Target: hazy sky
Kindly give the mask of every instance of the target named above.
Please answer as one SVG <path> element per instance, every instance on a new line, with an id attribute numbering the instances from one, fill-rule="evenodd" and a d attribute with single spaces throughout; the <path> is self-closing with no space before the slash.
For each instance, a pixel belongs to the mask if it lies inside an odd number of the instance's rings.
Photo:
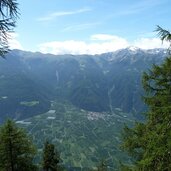
<path id="1" fill-rule="evenodd" d="M 46 53 L 62 54 L 66 53 L 79 54 L 90 54 L 101 53 L 131 46 L 135 46 L 146 49 L 160 47 L 162 46 L 161 42 L 154 31 L 156 29 L 156 25 L 159 25 L 166 29 L 171 29 L 171 0 L 18 0 L 21 15 L 17 22 L 17 26 L 13 35 L 14 40 L 10 42 L 12 48 L 16 48 L 33 51 L 40 51 Z"/>

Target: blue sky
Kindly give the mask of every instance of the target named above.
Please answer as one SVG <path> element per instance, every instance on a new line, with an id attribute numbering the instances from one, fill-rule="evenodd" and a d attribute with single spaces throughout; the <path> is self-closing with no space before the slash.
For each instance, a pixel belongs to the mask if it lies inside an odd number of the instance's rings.
<path id="1" fill-rule="evenodd" d="M 92 0 L 51 0 L 47 1 L 43 0 L 18 0 L 21 15 L 17 22 L 17 26 L 15 29 L 14 39 L 11 43 L 11 47 L 32 51 L 40 51 L 46 53 L 63 54 L 67 53 L 78 54 L 85 54 L 83 53 L 91 54 L 102 53 L 115 50 L 129 46 L 136 46 L 144 49 L 160 47 L 166 47 L 167 43 L 162 45 L 160 40 L 158 39 L 154 31 L 157 24 L 167 29 L 171 29 L 171 24 L 170 20 L 171 12 L 171 0 Z"/>

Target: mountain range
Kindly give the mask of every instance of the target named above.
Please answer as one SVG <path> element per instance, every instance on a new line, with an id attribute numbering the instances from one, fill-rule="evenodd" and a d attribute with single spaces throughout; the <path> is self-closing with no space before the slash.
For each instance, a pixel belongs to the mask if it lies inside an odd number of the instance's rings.
<path id="1" fill-rule="evenodd" d="M 161 49 L 144 50 L 130 46 L 129 48 L 123 49 L 113 52 L 96 55 L 69 55 L 71 54 L 61 55 L 44 54 L 37 52 L 36 53 L 17 50 L 12 50 L 6 55 L 5 60 L 1 57 L 0 62 L 0 122 L 3 122 L 5 118 L 11 117 L 17 120 L 19 120 L 34 116 L 48 111 L 51 105 L 51 101 L 55 100 L 61 102 L 67 101 L 77 107 L 88 111 L 101 112 L 109 112 L 113 113 L 114 110 L 120 110 L 126 113 L 132 113 L 137 119 L 141 119 L 140 113 L 144 112 L 146 108 L 142 100 L 142 97 L 144 93 L 141 82 L 142 73 L 150 69 L 153 64 L 160 64 L 167 55 L 167 50 Z"/>

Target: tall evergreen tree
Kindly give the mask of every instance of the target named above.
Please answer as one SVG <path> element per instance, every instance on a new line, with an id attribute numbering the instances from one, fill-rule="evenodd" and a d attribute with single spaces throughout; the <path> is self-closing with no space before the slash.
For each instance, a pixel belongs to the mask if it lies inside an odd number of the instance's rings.
<path id="1" fill-rule="evenodd" d="M 44 171 L 56 171 L 60 170 L 59 165 L 60 160 L 60 156 L 58 152 L 55 149 L 55 148 L 54 144 L 52 144 L 47 141 L 46 141 L 44 145 L 43 154 L 43 162 L 42 164 Z"/>
<path id="2" fill-rule="evenodd" d="M 0 56 L 4 57 L 4 55 L 8 50 L 8 40 L 10 37 L 9 33 L 13 31 L 13 29 L 15 26 L 16 20 L 18 16 L 19 12 L 18 11 L 18 5 L 16 1 L 17 0 L 0 0 Z"/>
<path id="3" fill-rule="evenodd" d="M 33 159 L 35 154 L 35 148 L 32 143 L 30 139 L 28 137 L 25 131 L 17 126 L 14 121 L 10 120 L 8 120 L 5 124 L 0 127 L 0 170 L 5 171 L 33 171 L 37 169 L 33 163 Z"/>
<path id="4" fill-rule="evenodd" d="M 153 68 L 147 72 L 143 73 L 143 86 L 146 92 L 144 99 L 145 103 L 149 106 L 147 114 L 146 112 L 146 117 L 147 121 L 144 123 L 136 123 L 135 127 L 131 128 L 125 127 L 123 137 L 124 142 L 122 147 L 129 152 L 135 159 L 135 163 L 132 167 L 128 167 L 127 171 L 128 170 L 145 171 L 149 171 L 153 170 L 158 171 L 171 171 L 171 57 L 167 57 L 162 65 L 153 65 Z M 159 34 L 162 40 L 166 40 L 171 42 L 171 35 L 169 31 L 164 30 L 160 27 L 158 27 Z"/>
<path id="5" fill-rule="evenodd" d="M 107 167 L 105 160 L 104 161 L 103 159 L 97 167 L 97 171 L 107 171 L 108 170 Z"/>

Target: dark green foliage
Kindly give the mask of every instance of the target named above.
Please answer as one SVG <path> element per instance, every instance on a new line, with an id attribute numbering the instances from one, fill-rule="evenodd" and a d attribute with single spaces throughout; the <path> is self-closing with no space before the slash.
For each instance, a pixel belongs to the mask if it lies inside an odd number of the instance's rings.
<path id="1" fill-rule="evenodd" d="M 44 145 L 43 154 L 43 162 L 42 164 L 44 171 L 56 171 L 60 170 L 59 164 L 60 160 L 60 157 L 58 153 L 55 149 L 55 147 L 52 143 L 51 145 L 47 140 Z"/>
<path id="2" fill-rule="evenodd" d="M 98 166 L 97 167 L 97 171 L 107 171 L 108 169 L 107 168 L 107 164 L 106 166 L 105 160 L 102 160 Z"/>
<path id="3" fill-rule="evenodd" d="M 1 31 L 0 38 L 0 56 L 4 57 L 4 55 L 8 50 L 8 39 L 10 38 L 9 33 L 10 32 L 12 31 L 13 27 L 15 27 L 15 23 L 18 16 L 18 5 L 16 1 L 17 0 L 1 0 L 0 3 L 0 33 Z"/>
<path id="4" fill-rule="evenodd" d="M 32 171 L 36 170 L 36 166 L 33 164 L 33 160 L 35 155 L 35 148 L 30 140 L 24 130 L 18 127 L 17 126 L 12 120 L 8 120 L 0 129 L 0 170 L 7 171 L 22 171 L 20 170 L 28 171 Z"/>
<path id="5" fill-rule="evenodd" d="M 2 123 L 5 119 L 9 117 L 12 118 L 19 120 L 23 119 L 39 114 L 43 113 L 49 110 L 50 104 L 49 98 L 47 97 L 47 93 L 43 90 L 41 85 L 36 84 L 34 80 L 31 80 L 27 78 L 27 76 L 17 73 L 19 75 L 10 75 L 10 74 L 3 79 L 0 83 L 0 97 L 6 97 L 6 99 L 0 98 L 0 112 L 1 116 L 0 119 L 0 123 Z M 31 106 L 22 104 L 24 102 L 31 102 L 33 101 L 37 101 L 38 103 L 34 105 Z"/>
<path id="6" fill-rule="evenodd" d="M 136 171 L 136 170 L 135 166 L 128 166 L 121 163 L 120 166 L 120 170 L 118 171 Z"/>
<path id="7" fill-rule="evenodd" d="M 135 163 L 134 167 L 125 166 L 125 169 L 129 169 L 137 171 L 149 171 L 153 170 L 158 171 L 171 171 L 171 57 L 169 57 L 164 60 L 163 64 L 159 65 L 153 65 L 153 68 L 147 72 L 144 72 L 142 81 L 144 89 L 146 92 L 146 96 L 144 97 L 144 101 L 149 107 L 148 111 L 146 115 L 147 120 L 146 123 L 136 123 L 134 128 L 125 127 L 123 134 L 123 141 L 124 139 L 123 148 L 126 150 L 135 158 Z M 165 30 L 158 26 L 157 30 L 160 37 L 162 41 L 167 40 L 171 45 L 171 34 L 169 31 Z"/>
<path id="8" fill-rule="evenodd" d="M 171 110 L 171 57 L 165 59 L 164 63 L 159 66 L 155 64 L 152 69 L 147 72 L 143 73 L 143 85 L 146 92 L 146 96 L 144 98 L 145 103 L 150 107 L 146 115 L 147 119 L 147 123 L 136 123 L 135 127 L 131 129 L 125 126 L 124 135 L 124 139 L 123 148 L 127 150 L 136 160 L 135 165 L 137 170 L 148 171 L 154 170 L 159 171 L 167 171 L 171 170 Z"/>
<path id="9" fill-rule="evenodd" d="M 169 42 L 171 46 L 171 35 L 170 31 L 164 29 L 159 26 L 157 26 L 156 32 L 157 30 L 158 34 L 162 41 L 163 43 L 164 40 Z M 171 47 L 170 45 L 169 50 Z"/>

